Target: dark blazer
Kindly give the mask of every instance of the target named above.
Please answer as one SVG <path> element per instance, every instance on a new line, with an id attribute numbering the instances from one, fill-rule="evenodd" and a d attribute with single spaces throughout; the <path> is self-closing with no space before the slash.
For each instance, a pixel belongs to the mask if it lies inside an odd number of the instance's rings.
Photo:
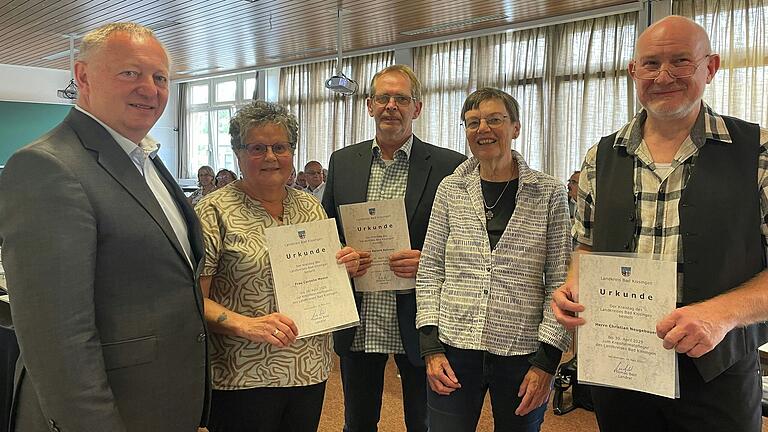
<path id="1" fill-rule="evenodd" d="M 73 109 L 61 124 L 40 139 L 16 152 L 9 160 L 0 178 L 0 238 L 13 319 L 21 351 L 17 368 L 11 430 L 27 432 L 58 431 L 194 431 L 204 417 L 208 392 L 206 334 L 200 287 L 196 282 L 204 249 L 198 221 L 179 187 L 157 157 L 153 161 L 186 221 L 197 271 L 190 267 L 177 238 L 154 195 L 128 156 L 103 127 L 86 115 Z"/>
<path id="2" fill-rule="evenodd" d="M 426 143 L 414 136 L 409 162 L 409 170 L 405 198 L 405 203 L 410 235 L 411 249 L 422 250 L 433 202 L 437 188 L 442 179 L 453 172 L 455 168 L 465 160 L 466 156 L 451 150 Z M 336 218 L 340 237 L 344 243 L 343 231 L 338 213 L 338 206 L 345 204 L 365 202 L 372 161 L 372 139 L 336 151 L 331 155 L 323 200 L 323 206 L 329 217 Z M 410 361 L 415 365 L 423 365 L 419 350 L 418 335 L 415 325 L 416 306 L 415 293 L 397 295 L 397 307 L 400 332 L 403 344 Z M 334 344 L 337 354 L 343 355 L 349 352 L 356 331 L 355 327 L 334 332 Z M 356 294 L 356 299 L 359 310 L 361 297 Z"/>

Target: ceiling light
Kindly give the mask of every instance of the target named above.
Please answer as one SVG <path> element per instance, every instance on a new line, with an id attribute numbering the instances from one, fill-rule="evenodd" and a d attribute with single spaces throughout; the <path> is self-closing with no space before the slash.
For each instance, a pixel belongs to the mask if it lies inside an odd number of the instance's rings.
<path id="1" fill-rule="evenodd" d="M 496 14 L 494 15 L 490 15 L 446 23 L 429 27 L 400 32 L 401 35 L 413 36 L 426 33 L 438 32 L 463 27 L 469 25 L 485 22 L 506 19 L 509 17 L 503 14 Z"/>
<path id="2" fill-rule="evenodd" d="M 195 69 L 178 71 L 175 73 L 182 75 L 194 75 L 207 73 L 211 72 L 215 72 L 223 69 L 223 67 L 219 66 L 213 66 L 215 67 L 207 68 Z"/>

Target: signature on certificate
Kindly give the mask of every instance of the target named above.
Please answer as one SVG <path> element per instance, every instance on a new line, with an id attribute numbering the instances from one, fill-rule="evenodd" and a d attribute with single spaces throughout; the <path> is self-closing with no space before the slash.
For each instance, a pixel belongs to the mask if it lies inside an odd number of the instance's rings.
<path id="1" fill-rule="evenodd" d="M 636 375 L 632 373 L 633 367 L 629 362 L 625 361 L 619 361 L 615 367 L 613 371 L 617 374 L 621 376 L 629 378 Z"/>
<path id="2" fill-rule="evenodd" d="M 318 307 L 314 309 L 313 314 L 312 312 L 311 320 L 315 322 L 321 322 L 326 320 L 329 318 L 329 314 L 325 307 L 321 306 L 318 306 Z"/>

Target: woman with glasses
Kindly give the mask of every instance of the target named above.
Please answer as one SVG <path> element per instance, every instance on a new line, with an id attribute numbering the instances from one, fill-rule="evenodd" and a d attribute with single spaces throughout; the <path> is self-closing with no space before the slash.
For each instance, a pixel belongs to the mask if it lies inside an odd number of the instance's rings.
<path id="1" fill-rule="evenodd" d="M 464 103 L 461 113 L 469 147 L 473 156 L 442 181 L 437 191 L 417 276 L 417 326 L 421 333 L 421 350 L 427 365 L 430 430 L 438 432 L 475 431 L 486 392 L 490 391 L 496 431 L 540 431 L 555 371 L 569 340 L 566 330 L 555 321 L 550 305 L 552 292 L 564 282 L 571 250 L 569 213 L 564 185 L 552 177 L 529 168 L 520 153 L 512 149 L 513 140 L 520 134 L 519 104 L 510 94 L 492 88 L 483 88 L 471 94 Z"/>
<path id="2" fill-rule="evenodd" d="M 188 198 L 191 205 L 195 206 L 203 197 L 217 189 L 214 180 L 214 171 L 212 167 L 208 166 L 201 166 L 198 170 L 198 187 Z"/>
<path id="3" fill-rule="evenodd" d="M 231 141 L 243 178 L 205 198 L 195 208 L 201 221 L 205 241 L 206 253 L 200 283 L 205 299 L 205 316 L 211 332 L 210 347 L 212 387 L 211 416 L 208 428 L 211 432 L 264 431 L 316 431 L 319 422 L 326 382 L 332 362 L 331 334 L 326 334 L 297 339 L 301 331 L 290 317 L 277 312 L 269 259 L 265 244 L 264 230 L 270 227 L 325 219 L 326 215 L 321 205 L 310 194 L 285 186 L 293 168 L 293 155 L 299 127 L 296 118 L 280 105 L 257 100 L 243 108 L 232 119 L 230 125 Z M 340 263 L 345 263 L 350 274 L 355 274 L 359 265 L 359 254 L 346 246 L 336 254 Z"/>
<path id="4" fill-rule="evenodd" d="M 220 169 L 217 173 L 215 178 L 215 182 L 217 189 L 223 188 L 225 186 L 237 180 L 236 174 L 232 171 L 228 169 L 224 168 L 225 169 Z"/>

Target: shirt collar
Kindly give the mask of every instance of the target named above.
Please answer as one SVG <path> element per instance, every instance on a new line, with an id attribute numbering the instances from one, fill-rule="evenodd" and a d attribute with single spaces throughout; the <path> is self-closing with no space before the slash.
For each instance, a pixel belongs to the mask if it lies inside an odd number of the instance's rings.
<path id="1" fill-rule="evenodd" d="M 413 142 L 413 133 L 399 149 L 395 151 L 394 156 L 394 160 L 402 159 L 409 160 Z M 377 142 L 376 138 L 374 138 L 372 144 L 372 149 L 373 153 L 377 158 L 381 158 L 381 150 Z"/>
<path id="2" fill-rule="evenodd" d="M 154 159 L 158 151 L 159 151 L 160 143 L 149 135 L 145 136 L 138 145 L 129 139 L 123 136 L 107 125 L 92 114 L 81 107 L 75 104 L 75 109 L 89 116 L 102 126 L 115 140 L 122 149 L 132 158 L 139 156 L 143 158 L 149 157 Z"/>
<path id="3" fill-rule="evenodd" d="M 702 108 L 696 121 L 690 132 L 690 136 L 697 148 L 701 148 L 707 140 L 711 139 L 726 143 L 733 143 L 725 124 L 723 117 L 717 113 L 706 103 L 702 102 Z M 647 118 L 647 111 L 643 108 L 631 121 L 623 126 L 617 133 L 614 143 L 614 147 L 624 146 L 629 154 L 635 154 L 641 143 L 643 138 L 642 132 L 644 124 Z"/>

